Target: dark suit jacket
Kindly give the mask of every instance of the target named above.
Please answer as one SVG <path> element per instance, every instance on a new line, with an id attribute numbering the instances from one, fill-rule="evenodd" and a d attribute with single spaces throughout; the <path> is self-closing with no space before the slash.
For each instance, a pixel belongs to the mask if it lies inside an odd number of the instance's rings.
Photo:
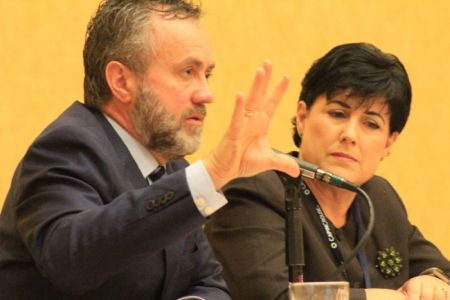
<path id="1" fill-rule="evenodd" d="M 214 257 L 201 228 L 205 221 L 194 204 L 187 183 L 184 168 L 188 165 L 185 160 L 172 161 L 168 167 L 169 175 L 149 186 L 123 143 L 102 114 L 77 102 L 68 109 L 34 141 L 17 168 L 0 219 L 0 299 L 70 299 L 74 297 L 90 299 L 175 299 L 184 295 L 195 295 L 210 299 L 229 299 L 225 285 L 220 275 L 221 267 Z"/>
<path id="2" fill-rule="evenodd" d="M 275 171 L 268 171 L 253 177 L 237 179 L 229 183 L 224 190 L 229 204 L 214 214 L 206 227 L 207 235 L 219 260 L 224 265 L 224 277 L 229 287 L 232 298 L 236 300 L 269 299 L 287 299 L 288 273 L 285 256 L 285 189 L 280 179 Z M 450 264 L 432 243 L 425 240 L 417 228 L 409 223 L 405 209 L 399 197 L 390 184 L 380 177 L 375 176 L 362 187 L 370 196 L 373 202 L 376 219 L 373 232 L 365 248 L 371 277 L 372 287 L 397 289 L 409 278 L 416 276 L 429 267 L 438 267 L 450 273 Z M 336 269 L 336 263 L 329 246 L 325 241 L 322 228 L 311 201 L 303 201 L 304 211 L 302 221 L 304 234 L 305 266 L 304 281 L 317 281 L 344 280 L 343 276 L 330 278 Z M 403 259 L 401 271 L 398 276 L 385 279 L 376 267 L 378 251 L 393 246 Z M 351 213 L 344 228 L 337 229 L 329 222 L 338 239 L 346 258 L 356 244 L 356 223 Z M 348 268 L 351 290 L 351 299 L 365 299 L 363 275 L 357 259 L 353 259 Z M 368 215 L 368 205 L 360 199 L 363 218 L 367 225 Z"/>

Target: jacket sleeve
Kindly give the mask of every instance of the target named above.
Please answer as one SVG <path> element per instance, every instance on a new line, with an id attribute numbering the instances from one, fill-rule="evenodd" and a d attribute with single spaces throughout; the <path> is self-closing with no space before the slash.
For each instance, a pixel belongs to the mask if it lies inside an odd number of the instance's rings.
<path id="1" fill-rule="evenodd" d="M 410 258 L 409 262 L 410 266 L 410 277 L 414 277 L 419 275 L 427 269 L 432 267 L 436 267 L 442 270 L 450 277 L 450 263 L 443 255 L 437 247 L 432 243 L 424 238 L 424 237 L 420 231 L 416 226 L 411 225 L 411 231 L 409 240 L 410 254 Z"/>
<path id="2" fill-rule="evenodd" d="M 227 300 L 231 299 L 229 293 L 222 275 L 222 267 L 218 262 L 215 257 L 208 241 L 202 229 L 200 229 L 194 234 L 195 238 L 198 242 L 197 245 L 198 249 L 195 249 L 198 254 L 195 258 L 193 257 L 192 262 L 196 261 L 196 268 L 190 272 L 191 278 L 190 288 L 185 292 L 184 296 L 196 296 L 206 300 L 210 299 L 219 300 Z"/>
<path id="3" fill-rule="evenodd" d="M 370 192 L 374 194 L 374 199 L 381 201 L 376 205 L 377 225 L 378 226 L 377 233 L 378 236 L 383 236 L 385 241 L 394 238 L 398 241 L 399 247 L 403 244 L 405 248 L 403 252 L 408 262 L 408 273 L 406 279 L 420 275 L 421 272 L 431 267 L 438 267 L 448 274 L 450 274 L 450 264 L 448 260 L 433 243 L 426 239 L 417 227 L 411 223 L 408 217 L 406 209 L 399 195 L 388 181 L 380 177 L 376 176 L 372 182 L 374 183 L 370 188 Z M 390 232 L 391 228 L 398 228 L 395 232 Z"/>
<path id="4" fill-rule="evenodd" d="M 404 205 L 399 196 L 392 186 L 386 181 L 388 186 L 396 196 L 396 198 L 401 206 L 400 211 L 404 212 L 408 230 L 409 267 L 410 272 L 409 277 L 411 278 L 420 275 L 420 273 L 431 267 L 437 267 L 441 269 L 450 276 L 450 262 L 440 251 L 433 243 L 426 239 L 417 227 L 409 222 Z"/>
<path id="5" fill-rule="evenodd" d="M 218 259 L 224 266 L 224 277 L 229 287 L 232 298 L 237 300 L 268 299 L 288 299 L 288 284 L 287 269 L 284 252 L 284 218 L 280 213 L 280 207 L 274 207 L 271 203 L 284 199 L 282 185 L 274 172 L 267 172 L 261 176 L 249 178 L 242 178 L 232 182 L 223 190 L 229 202 L 225 207 L 214 214 L 210 222 L 206 224 L 206 232 Z"/>

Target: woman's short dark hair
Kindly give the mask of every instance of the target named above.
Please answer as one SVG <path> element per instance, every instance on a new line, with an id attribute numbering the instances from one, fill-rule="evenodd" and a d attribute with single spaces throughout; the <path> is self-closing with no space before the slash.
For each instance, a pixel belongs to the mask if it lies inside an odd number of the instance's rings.
<path id="1" fill-rule="evenodd" d="M 365 43 L 351 43 L 337 46 L 329 51 L 326 55 L 314 62 L 302 81 L 302 88 L 299 99 L 305 102 L 309 110 L 319 96 L 325 93 L 328 98 L 338 91 L 349 91 L 349 95 L 361 97 L 363 101 L 383 96 L 390 111 L 390 133 L 401 132 L 405 125 L 409 115 L 412 95 L 410 82 L 404 66 L 396 56 L 382 51 L 371 44 Z M 293 142 L 299 147 L 301 143 L 301 138 L 297 132 L 295 117 L 292 121 L 293 126 Z"/>

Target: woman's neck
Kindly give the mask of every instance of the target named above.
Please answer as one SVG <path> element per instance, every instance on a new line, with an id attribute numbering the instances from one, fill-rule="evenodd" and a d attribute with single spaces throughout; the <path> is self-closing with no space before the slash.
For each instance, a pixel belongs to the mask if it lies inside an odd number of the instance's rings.
<path id="1" fill-rule="evenodd" d="M 314 195 L 322 210 L 325 215 L 333 224 L 336 228 L 340 228 L 346 224 L 346 219 L 347 213 L 352 203 L 356 193 L 350 191 L 329 185 L 329 184 L 317 181 L 307 178 L 305 178 L 306 183 Z"/>

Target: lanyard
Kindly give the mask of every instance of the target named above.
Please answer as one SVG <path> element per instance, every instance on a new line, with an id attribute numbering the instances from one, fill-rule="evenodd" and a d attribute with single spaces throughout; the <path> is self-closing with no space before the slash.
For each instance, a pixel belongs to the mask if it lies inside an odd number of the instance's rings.
<path id="1" fill-rule="evenodd" d="M 340 249 L 339 244 L 335 235 L 331 229 L 329 224 L 317 200 L 303 181 L 301 181 L 301 188 L 303 195 L 307 197 L 314 205 L 315 211 L 322 226 L 324 236 L 325 240 L 328 244 L 336 262 L 341 266 L 344 262 L 344 258 Z M 361 266 L 363 273 L 365 288 L 370 288 L 371 286 L 369 274 L 368 269 L 367 258 L 365 252 L 362 247 L 358 252 L 358 260 Z M 357 228 L 358 240 L 361 239 L 365 229 L 361 213 L 359 202 L 355 199 L 352 204 L 351 208 L 353 211 L 356 218 Z M 343 272 L 344 278 L 350 282 L 348 273 L 345 269 Z"/>

